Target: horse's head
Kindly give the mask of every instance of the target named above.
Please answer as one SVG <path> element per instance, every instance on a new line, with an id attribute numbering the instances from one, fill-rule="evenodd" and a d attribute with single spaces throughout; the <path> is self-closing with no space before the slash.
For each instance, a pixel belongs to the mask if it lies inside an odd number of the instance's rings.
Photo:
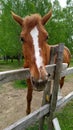
<path id="1" fill-rule="evenodd" d="M 23 50 L 23 53 L 25 58 L 25 62 L 30 69 L 30 71 L 32 83 L 34 86 L 38 86 L 46 83 L 48 79 L 48 75 L 46 71 L 45 66 L 47 64 L 46 57 L 46 42 L 48 35 L 48 34 L 45 29 L 44 26 L 44 24 L 48 21 L 52 14 L 52 11 L 49 11 L 49 13 L 43 17 L 39 16 L 41 15 L 35 14 L 31 15 L 24 18 L 22 18 L 19 16 L 13 13 L 12 12 L 13 17 L 20 25 L 22 29 L 20 37 L 21 37 L 21 41 L 23 42 L 22 46 Z"/>

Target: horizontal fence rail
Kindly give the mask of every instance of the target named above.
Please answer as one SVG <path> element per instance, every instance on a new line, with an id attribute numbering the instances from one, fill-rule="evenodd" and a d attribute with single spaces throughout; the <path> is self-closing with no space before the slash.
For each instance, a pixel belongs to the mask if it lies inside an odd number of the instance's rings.
<path id="1" fill-rule="evenodd" d="M 61 77 L 66 76 L 70 74 L 73 74 L 73 67 L 69 67 L 71 68 L 68 68 L 65 70 L 61 72 Z"/>
<path id="2" fill-rule="evenodd" d="M 21 80 L 29 78 L 30 76 L 29 68 L 24 68 L 26 69 L 22 69 L 12 70 L 8 71 L 0 72 L 0 83 L 4 83 L 16 80 Z M 65 76 L 69 74 L 73 73 L 73 67 L 71 67 L 66 69 L 66 65 L 68 64 L 63 63 L 62 69 L 63 71 L 61 73 L 61 77 Z M 49 80 L 53 79 L 53 73 L 55 69 L 56 65 L 57 64 L 53 64 L 51 65 L 47 65 L 46 68 L 47 71 L 50 75 Z"/>
<path id="3" fill-rule="evenodd" d="M 26 69 L 22 69 L 12 70 L 8 71 L 0 72 L 0 83 L 3 83 L 11 81 L 16 80 L 26 79 L 30 77 L 30 75 L 29 68 L 24 68 Z M 54 70 L 56 65 L 54 64 L 52 65 L 48 65 L 47 64 L 46 69 L 48 73 L 53 73 Z"/>
<path id="4" fill-rule="evenodd" d="M 39 109 L 25 117 L 19 120 L 10 126 L 4 129 L 5 130 L 23 130 L 34 123 L 35 122 L 40 119 L 40 118 L 48 113 L 49 113 L 49 104 L 48 104 L 46 105 L 45 105 L 41 107 L 39 108 L 41 109 Z M 72 92 L 60 100 L 58 100 L 56 108 L 56 110 L 61 108 L 62 107 L 72 99 L 73 99 L 73 92 Z"/>

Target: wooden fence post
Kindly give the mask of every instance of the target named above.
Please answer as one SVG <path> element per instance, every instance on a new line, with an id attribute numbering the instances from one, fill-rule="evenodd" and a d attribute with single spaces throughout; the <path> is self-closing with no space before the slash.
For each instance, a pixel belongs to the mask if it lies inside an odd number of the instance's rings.
<path id="1" fill-rule="evenodd" d="M 47 85 L 46 85 L 43 93 L 42 106 L 48 103 L 49 103 L 50 99 L 51 91 L 51 81 L 48 81 Z M 50 63 L 48 64 L 54 64 L 54 57 L 56 52 L 56 48 L 54 47 L 51 48 L 50 57 Z M 39 121 L 39 130 L 43 130 L 43 128 L 45 116 L 43 116 Z M 53 73 L 50 73 L 49 76 L 52 76 Z"/>
<path id="2" fill-rule="evenodd" d="M 47 122 L 48 126 L 48 130 L 53 130 L 52 119 L 53 121 L 54 112 L 56 108 L 57 98 L 59 85 L 60 75 L 62 66 L 63 54 L 64 45 L 63 44 L 59 44 L 58 48 L 57 49 L 57 56 L 56 67 L 54 80 L 52 93 L 52 97 L 50 105 L 50 108 L 48 120 Z"/>

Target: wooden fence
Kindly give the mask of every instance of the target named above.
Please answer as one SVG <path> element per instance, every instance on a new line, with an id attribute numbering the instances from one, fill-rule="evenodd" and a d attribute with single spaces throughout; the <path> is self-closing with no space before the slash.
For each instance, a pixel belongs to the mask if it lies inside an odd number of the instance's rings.
<path id="1" fill-rule="evenodd" d="M 51 57 L 52 57 L 50 60 L 50 65 L 48 65 L 47 64 L 46 69 L 50 76 L 47 85 L 44 90 L 42 102 L 42 107 L 36 111 L 21 119 L 16 122 L 10 126 L 4 129 L 5 130 L 23 130 L 25 129 L 35 122 L 39 120 L 39 130 L 43 130 L 43 126 L 45 117 L 46 114 L 48 117 L 47 123 L 48 125 L 48 130 L 53 130 L 52 120 L 53 120 L 54 111 L 60 108 L 73 98 L 73 92 L 70 93 L 70 94 L 63 98 L 59 100 L 57 100 L 58 89 L 59 85 L 59 80 L 60 78 L 69 74 L 72 74 L 73 72 L 73 67 L 67 68 L 66 69 L 66 64 L 62 64 L 62 54 L 64 46 L 61 44 L 60 44 L 58 49 L 57 50 L 57 63 L 55 64 L 51 64 L 53 63 L 53 59 L 54 53 L 55 55 L 55 49 L 52 49 Z M 19 69 L 17 70 L 13 70 L 2 72 L 0 72 L 0 83 L 5 83 L 11 81 L 22 79 L 28 79 L 26 78 L 30 77 L 30 73 L 29 69 Z M 51 84 L 51 80 L 54 80 L 52 93 L 52 97 L 49 105 L 50 94 Z"/>

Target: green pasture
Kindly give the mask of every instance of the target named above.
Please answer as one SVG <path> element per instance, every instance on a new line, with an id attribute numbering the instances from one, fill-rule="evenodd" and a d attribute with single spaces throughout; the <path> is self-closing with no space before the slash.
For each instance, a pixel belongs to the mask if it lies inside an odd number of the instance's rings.
<path id="1" fill-rule="evenodd" d="M 11 60 L 6 61 L 2 60 L 0 60 L 0 71 L 4 71 L 8 70 L 17 69 L 21 67 L 23 67 L 23 60 L 21 60 L 20 65 L 17 60 L 14 60 L 12 63 Z"/>
<path id="2" fill-rule="evenodd" d="M 71 100 L 66 106 L 57 113 L 56 112 L 56 116 L 59 120 L 60 125 L 62 130 L 73 130 L 73 100 Z"/>
<path id="3" fill-rule="evenodd" d="M 57 112 L 56 111 L 55 116 L 58 120 L 61 128 L 61 130 L 73 130 L 73 100 L 71 100 L 67 105 Z M 33 125 L 26 130 L 38 130 L 39 124 L 37 123 L 34 125 Z M 48 130 L 47 121 L 47 117 L 44 124 L 44 130 Z"/>

